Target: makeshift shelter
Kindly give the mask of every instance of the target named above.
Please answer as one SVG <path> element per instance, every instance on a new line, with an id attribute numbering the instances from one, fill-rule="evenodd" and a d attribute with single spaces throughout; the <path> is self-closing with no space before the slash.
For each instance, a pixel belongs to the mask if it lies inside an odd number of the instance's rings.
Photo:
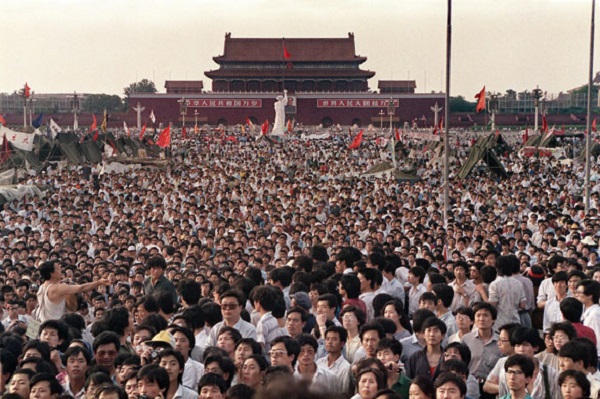
<path id="1" fill-rule="evenodd" d="M 510 148 L 506 143 L 500 134 L 492 133 L 490 135 L 480 137 L 470 150 L 469 155 L 467 159 L 458 172 L 457 176 L 460 180 L 464 180 L 479 161 L 482 161 L 486 163 L 490 170 L 505 179 L 508 175 L 504 167 L 498 158 L 496 154 L 504 152 Z"/>
<path id="2" fill-rule="evenodd" d="M 403 181 L 419 181 L 420 177 L 415 174 L 414 171 L 403 171 L 395 168 L 391 162 L 385 161 L 372 167 L 362 174 L 361 177 L 372 177 L 377 178 L 385 176 L 389 176 L 393 175 L 396 180 Z"/>

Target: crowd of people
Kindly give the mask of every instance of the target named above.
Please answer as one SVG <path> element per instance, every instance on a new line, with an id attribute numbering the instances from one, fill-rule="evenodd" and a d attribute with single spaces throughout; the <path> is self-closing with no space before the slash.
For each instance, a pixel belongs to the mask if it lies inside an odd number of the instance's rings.
<path id="1" fill-rule="evenodd" d="M 368 179 L 361 174 L 388 157 L 389 147 L 366 137 L 358 150 L 347 150 L 351 138 L 339 133 L 320 141 L 289 139 L 281 143 L 249 139 L 223 140 L 209 134 L 173 141 L 168 169 L 140 168 L 121 173 L 102 173 L 102 167 L 63 165 L 26 176 L 21 183 L 45 188 L 44 194 L 6 202 L 0 212 L 0 300 L 3 332 L 0 336 L 0 389 L 5 399 L 197 399 L 294 397 L 373 399 L 442 398 L 598 398 L 600 341 L 600 263 L 597 252 L 600 235 L 600 182 L 592 178 L 590 209 L 585 213 L 583 164 L 520 155 L 518 133 L 502 132 L 511 149 L 497 154 L 509 176 L 503 180 L 485 168 L 475 168 L 464 181 L 455 177 L 478 133 L 464 132 L 452 147 L 448 214 L 444 214 L 441 161 L 432 162 L 431 144 L 405 139 L 396 156 L 399 168 L 418 170 L 419 181 L 402 181 L 386 175 Z M 570 149 L 581 145 L 576 139 L 565 143 Z M 592 162 L 592 176 L 598 176 L 598 163 Z"/>

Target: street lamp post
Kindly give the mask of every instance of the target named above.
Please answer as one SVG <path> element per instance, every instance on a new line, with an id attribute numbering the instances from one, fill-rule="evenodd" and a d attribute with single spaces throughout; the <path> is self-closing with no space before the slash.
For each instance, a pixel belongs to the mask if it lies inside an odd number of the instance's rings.
<path id="1" fill-rule="evenodd" d="M 34 126 L 32 124 L 32 120 L 34 101 L 37 101 L 33 98 L 34 96 L 34 92 L 32 91 L 30 96 L 29 99 L 29 118 L 30 126 Z"/>
<path id="2" fill-rule="evenodd" d="M 382 130 L 383 122 L 383 117 L 385 114 L 382 108 L 379 113 L 380 119 L 380 130 Z"/>
<path id="3" fill-rule="evenodd" d="M 182 126 L 185 127 L 185 118 L 187 111 L 187 105 L 188 107 L 187 101 L 184 96 L 178 101 L 180 104 L 180 113 L 182 116 Z"/>
<path id="4" fill-rule="evenodd" d="M 73 115 L 74 122 L 73 123 L 73 129 L 76 130 L 78 129 L 78 114 L 80 110 L 80 105 L 78 96 L 76 92 L 75 91 L 72 99 L 71 102 L 71 108 Z"/>
<path id="5" fill-rule="evenodd" d="M 538 132 L 538 121 L 539 103 L 540 97 L 541 99 L 543 95 L 541 90 L 538 85 L 532 92 L 532 94 L 534 101 L 534 130 L 537 134 Z"/>
<path id="6" fill-rule="evenodd" d="M 489 102 L 489 107 L 491 115 L 491 127 L 492 131 L 496 130 L 495 120 L 495 116 L 498 110 L 498 94 L 496 93 L 490 93 Z"/>
<path id="7" fill-rule="evenodd" d="M 395 149 L 395 138 L 392 127 L 393 123 L 393 116 L 395 113 L 394 101 L 393 98 L 390 98 L 387 109 L 387 112 L 389 116 L 390 120 L 389 127 L 390 125 L 390 133 L 391 149 L 392 161 L 394 168 L 396 168 Z"/>
<path id="8" fill-rule="evenodd" d="M 194 110 L 195 122 L 195 128 L 197 128 L 198 122 L 198 110 L 196 109 Z"/>

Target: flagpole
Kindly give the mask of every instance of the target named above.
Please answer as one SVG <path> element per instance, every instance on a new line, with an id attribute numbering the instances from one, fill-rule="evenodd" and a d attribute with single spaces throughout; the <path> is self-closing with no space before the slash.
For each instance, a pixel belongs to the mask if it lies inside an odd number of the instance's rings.
<path id="1" fill-rule="evenodd" d="M 443 216 L 444 226 L 447 226 L 449 208 L 449 157 L 448 153 L 449 125 L 449 107 L 451 67 L 452 15 L 452 0 L 448 0 L 447 10 L 446 53 L 446 77 L 445 100 L 445 120 L 446 120 L 444 132 L 444 159 L 443 180 L 444 184 L 443 191 L 444 199 Z"/>
<path id="2" fill-rule="evenodd" d="M 590 209 L 590 174 L 591 164 L 590 160 L 591 152 L 591 101 L 593 78 L 593 67 L 594 45 L 595 19 L 595 0 L 592 0 L 591 26 L 590 35 L 590 48 L 589 71 L 588 81 L 587 102 L 587 117 L 586 126 L 587 132 L 585 146 L 586 146 L 585 153 L 586 158 L 585 169 L 585 212 L 588 213 Z"/>
<path id="3" fill-rule="evenodd" d="M 285 91 L 285 71 L 286 67 L 285 54 L 285 38 L 282 38 L 282 42 L 283 48 L 281 53 L 283 57 L 283 61 L 282 66 L 283 66 L 282 71 L 282 91 Z"/>

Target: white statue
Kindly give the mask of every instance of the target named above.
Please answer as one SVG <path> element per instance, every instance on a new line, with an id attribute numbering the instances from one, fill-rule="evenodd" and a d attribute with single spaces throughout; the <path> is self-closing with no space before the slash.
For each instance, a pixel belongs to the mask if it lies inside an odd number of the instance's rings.
<path id="1" fill-rule="evenodd" d="M 272 131 L 272 135 L 282 135 L 286 129 L 285 126 L 285 106 L 287 105 L 288 99 L 287 94 L 287 90 L 284 90 L 284 96 L 280 95 L 276 97 L 277 100 L 274 104 L 275 113 L 275 117 Z"/>

